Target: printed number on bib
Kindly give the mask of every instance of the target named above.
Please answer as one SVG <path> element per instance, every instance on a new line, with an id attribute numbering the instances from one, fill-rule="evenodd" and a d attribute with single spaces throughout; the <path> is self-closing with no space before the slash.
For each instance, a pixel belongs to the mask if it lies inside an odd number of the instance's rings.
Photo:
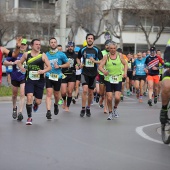
<path id="1" fill-rule="evenodd" d="M 38 71 L 30 71 L 29 74 L 29 78 L 32 80 L 39 80 L 40 78 L 40 74 L 39 76 Z"/>
<path id="2" fill-rule="evenodd" d="M 85 64 L 86 67 L 94 67 L 94 63 L 89 59 L 86 59 Z"/>
<path id="3" fill-rule="evenodd" d="M 131 69 L 131 63 L 128 63 L 128 69 Z"/>
<path id="4" fill-rule="evenodd" d="M 109 79 L 110 83 L 114 84 L 118 84 L 119 83 L 118 76 L 110 76 Z"/>
<path id="5" fill-rule="evenodd" d="M 49 76 L 49 79 L 54 81 L 58 81 L 58 75 L 53 73 L 52 72 Z"/>

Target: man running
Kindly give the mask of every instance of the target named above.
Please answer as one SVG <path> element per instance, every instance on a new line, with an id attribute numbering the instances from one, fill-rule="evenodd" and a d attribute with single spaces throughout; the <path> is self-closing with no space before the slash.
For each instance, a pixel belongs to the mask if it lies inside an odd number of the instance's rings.
<path id="1" fill-rule="evenodd" d="M 25 94 L 27 97 L 26 107 L 28 118 L 26 124 L 27 125 L 32 125 L 32 102 L 34 105 L 33 106 L 33 110 L 36 111 L 37 111 L 38 107 L 41 103 L 43 95 L 44 85 L 45 81 L 44 80 L 44 73 L 45 73 L 52 69 L 51 68 L 50 63 L 45 53 L 43 53 L 40 51 L 41 47 L 40 40 L 38 39 L 33 39 L 31 42 L 31 51 L 24 53 L 20 61 L 19 63 L 18 61 L 19 70 L 20 68 L 21 72 L 26 72 L 25 92 Z M 27 68 L 26 70 L 22 65 L 26 60 L 26 64 Z M 33 96 L 35 97 L 34 100 L 34 104 L 33 102 Z M 44 66 L 45 63 L 45 68 Z"/>
<path id="2" fill-rule="evenodd" d="M 9 67 L 13 67 L 11 69 L 10 77 L 11 76 L 12 91 L 12 95 L 13 111 L 12 116 L 15 120 L 17 117 L 17 120 L 21 121 L 23 118 L 23 113 L 22 115 L 25 99 L 25 74 L 21 73 L 20 69 L 18 68 L 17 63 L 21 58 L 24 52 L 26 52 L 27 46 L 27 40 L 25 39 L 23 39 L 21 43 L 20 50 L 20 52 L 17 58 L 9 57 L 8 56 L 4 62 L 4 65 Z M 17 114 L 17 109 L 18 109 L 16 104 L 17 100 L 18 91 L 20 88 L 20 94 L 19 107 L 19 111 Z"/>
<path id="3" fill-rule="evenodd" d="M 70 64 L 70 66 L 71 67 L 62 69 L 63 74 L 66 76 L 66 77 L 62 79 L 61 90 L 61 94 L 64 101 L 63 105 L 63 109 L 68 112 L 69 110 L 70 105 L 72 100 L 72 96 L 73 90 L 75 86 L 76 78 L 76 63 L 77 55 L 74 51 L 75 43 L 71 41 L 69 43 L 68 41 L 67 47 L 68 49 L 65 53 L 67 57 Z"/>
<path id="4" fill-rule="evenodd" d="M 86 112 L 86 116 L 89 117 L 91 116 L 90 107 L 91 103 L 93 99 L 93 93 L 95 86 L 96 81 L 95 78 L 97 74 L 97 64 L 99 64 L 101 59 L 102 59 L 102 54 L 100 50 L 96 47 L 93 45 L 95 38 L 96 37 L 92 34 L 90 33 L 86 35 L 87 46 L 81 48 L 78 54 L 77 62 L 80 68 L 82 68 L 82 71 L 81 80 L 83 88 L 82 99 L 82 109 L 80 113 L 80 117 L 83 117 L 85 114 Z M 88 103 L 86 108 L 86 106 L 87 94 L 88 96 Z M 83 63 L 81 63 L 81 58 L 83 58 Z"/>
<path id="5" fill-rule="evenodd" d="M 22 38 L 20 37 L 19 36 L 16 40 L 16 47 L 14 51 L 6 49 L 5 47 L 0 46 L 0 85 L 1 87 L 2 79 L 2 61 L 3 55 L 10 57 L 17 57 L 20 51 L 20 49 Z"/>
<path id="6" fill-rule="evenodd" d="M 55 99 L 54 108 L 54 114 L 56 115 L 59 113 L 58 102 L 60 98 L 60 90 L 62 79 L 63 74 L 61 69 L 69 67 L 69 64 L 67 56 L 62 52 L 57 49 L 57 40 L 54 38 L 49 39 L 50 51 L 46 53 L 47 56 L 50 62 L 52 69 L 46 73 L 46 92 L 47 90 L 46 99 L 46 105 L 47 111 L 46 115 L 47 119 L 51 119 L 52 116 L 51 111 L 51 103 L 52 93 L 54 96 L 54 101 Z"/>
<path id="7" fill-rule="evenodd" d="M 148 89 L 148 94 L 149 98 L 148 103 L 149 106 L 152 106 L 152 97 L 154 91 L 154 101 L 155 105 L 157 102 L 158 91 L 159 79 L 159 63 L 163 64 L 163 62 L 162 58 L 156 55 L 156 51 L 155 47 L 151 47 L 150 50 L 150 54 L 146 59 L 145 63 L 147 67 L 145 68 L 145 72 L 147 73 Z M 153 89 L 154 87 L 154 90 Z"/>
<path id="8" fill-rule="evenodd" d="M 122 77 L 126 77 L 127 73 L 127 63 L 123 57 L 121 53 L 116 52 L 117 48 L 117 46 L 114 42 L 110 42 L 112 43 L 109 43 L 109 53 L 103 57 L 103 58 L 99 66 L 99 70 L 103 72 L 105 76 L 106 93 L 107 99 L 107 104 L 109 112 L 109 116 L 107 120 L 111 120 L 114 118 L 112 117 L 118 118 L 119 116 L 117 110 L 118 105 L 120 101 L 122 85 Z M 112 106 L 113 94 L 113 90 L 114 92 L 114 99 L 115 97 L 114 105 L 114 109 Z M 122 76 L 122 63 L 124 66 L 124 73 Z"/>

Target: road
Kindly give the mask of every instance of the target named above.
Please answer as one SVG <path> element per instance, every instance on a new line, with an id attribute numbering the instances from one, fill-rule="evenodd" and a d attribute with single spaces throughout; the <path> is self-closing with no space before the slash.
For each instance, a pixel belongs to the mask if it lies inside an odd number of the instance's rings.
<path id="1" fill-rule="evenodd" d="M 79 114 L 81 107 L 81 99 L 75 105 L 71 105 L 70 112 L 64 112 L 60 105 L 60 111 L 58 116 L 53 115 L 52 120 L 46 120 L 45 113 L 46 113 L 45 102 L 43 101 L 39 109 L 36 113 L 33 113 L 33 126 L 25 126 L 26 118 L 26 111 L 24 108 L 24 119 L 22 122 L 18 122 L 12 119 L 11 101 L 0 102 L 1 111 L 0 128 L 0 170 L 27 170 L 31 169 L 42 170 L 52 170 L 56 169 L 61 170 L 108 170 L 112 169 L 123 170 L 170 170 L 170 146 L 162 144 L 161 137 L 159 131 L 160 126 L 159 119 L 160 102 L 150 108 L 147 104 L 147 98 L 145 97 L 143 103 L 138 103 L 134 95 L 126 98 L 120 105 L 118 109 L 120 116 L 119 118 L 109 121 L 101 108 L 95 103 L 91 108 L 92 115 L 89 119 L 88 117 L 81 118 Z"/>

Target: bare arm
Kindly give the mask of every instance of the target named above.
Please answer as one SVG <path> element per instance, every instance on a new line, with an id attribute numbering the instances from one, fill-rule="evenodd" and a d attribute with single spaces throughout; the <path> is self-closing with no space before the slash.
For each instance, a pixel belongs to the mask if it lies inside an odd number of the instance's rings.
<path id="1" fill-rule="evenodd" d="M 120 53 L 119 52 L 120 58 L 120 59 L 122 63 L 124 66 L 124 75 L 122 76 L 127 77 L 127 70 L 128 66 L 127 63 L 124 58 L 122 54 Z"/>
<path id="2" fill-rule="evenodd" d="M 22 38 L 20 37 L 18 37 L 16 41 L 16 47 L 14 51 L 13 53 L 12 51 L 12 57 L 17 57 L 20 51 L 21 42 Z M 6 56 L 8 56 L 10 52 L 11 51 L 5 48 L 6 47 L 1 47 L 2 53 Z"/>
<path id="3" fill-rule="evenodd" d="M 104 59 L 100 60 L 100 64 L 98 68 L 101 72 L 103 72 L 104 75 L 108 75 L 108 70 L 107 72 L 104 68 L 105 63 L 106 65 L 107 59 L 107 55 L 103 56 L 103 58 Z"/>
<path id="4" fill-rule="evenodd" d="M 46 68 L 45 66 L 44 70 L 39 70 L 38 72 L 39 74 L 43 74 L 51 70 L 51 66 L 49 61 L 48 58 L 45 53 L 43 53 L 42 58 L 43 62 L 44 61 Z"/>

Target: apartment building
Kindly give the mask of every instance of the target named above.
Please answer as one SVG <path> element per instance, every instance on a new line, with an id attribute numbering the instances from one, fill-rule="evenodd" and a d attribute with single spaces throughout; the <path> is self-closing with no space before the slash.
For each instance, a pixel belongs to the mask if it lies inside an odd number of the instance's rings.
<path id="1" fill-rule="evenodd" d="M 137 11 L 138 8 L 145 13 L 145 8 L 148 8 L 148 10 L 157 10 L 151 6 L 142 6 L 143 0 L 93 0 L 68 0 L 66 6 L 67 4 L 67 16 L 66 21 L 67 25 L 67 29 L 71 29 L 68 38 L 66 35 L 66 44 L 68 40 L 74 40 L 77 45 L 81 45 L 85 39 L 86 34 L 89 32 L 100 35 L 96 40 L 95 44 L 102 48 L 106 39 L 108 32 L 114 41 L 116 42 L 121 46 L 122 43 L 125 52 L 134 52 L 146 50 L 148 47 L 145 35 L 139 26 L 137 21 L 138 19 L 133 11 Z M 0 3 L 1 8 L 6 9 L 6 17 L 8 22 L 12 22 L 15 24 L 14 31 L 24 36 L 28 39 L 36 38 L 40 38 L 44 43 L 45 46 L 48 42 L 49 37 L 55 36 L 60 43 L 60 35 L 59 31 L 60 25 L 60 19 L 61 11 L 60 0 L 1 0 Z M 161 28 L 159 23 L 158 23 L 153 16 L 142 15 L 140 18 L 144 28 L 150 32 L 149 40 L 151 45 L 155 41 L 158 32 Z M 163 50 L 169 38 L 170 28 L 170 22 L 166 24 L 160 37 L 156 44 L 156 47 Z M 159 11 L 169 11 L 169 0 L 165 0 L 167 8 L 160 8 Z M 15 46 L 13 41 L 7 44 L 10 47 Z M 134 2 L 133 5 L 127 4 L 129 2 Z M 135 2 L 138 6 L 134 6 Z M 155 0 L 155 2 L 160 2 L 157 0 Z"/>

